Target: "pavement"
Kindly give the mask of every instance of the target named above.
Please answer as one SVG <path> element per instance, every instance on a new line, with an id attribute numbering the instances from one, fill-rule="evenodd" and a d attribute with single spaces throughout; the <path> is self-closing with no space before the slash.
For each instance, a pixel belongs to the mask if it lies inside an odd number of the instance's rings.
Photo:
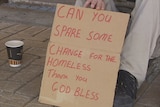
<path id="1" fill-rule="evenodd" d="M 52 7 L 52 9 L 45 10 L 33 9 L 25 9 L 12 7 L 5 5 L 0 5 L 0 45 L 1 43 L 0 50 L 0 107 L 54 107 L 56 106 L 47 105 L 39 103 L 38 100 L 40 89 L 43 72 L 46 54 L 47 47 L 51 32 L 51 26 L 52 26 L 55 7 Z M 146 80 L 140 88 L 139 88 L 136 101 L 134 107 L 160 107 L 160 72 L 159 74 L 160 69 L 159 64 L 160 66 L 160 57 L 158 57 L 150 61 Z M 12 39 L 16 39 L 24 41 L 25 45 L 24 46 L 24 50 L 22 66 L 15 68 L 10 67 L 8 63 L 8 58 L 5 45 L 4 46 L 5 42 Z"/>

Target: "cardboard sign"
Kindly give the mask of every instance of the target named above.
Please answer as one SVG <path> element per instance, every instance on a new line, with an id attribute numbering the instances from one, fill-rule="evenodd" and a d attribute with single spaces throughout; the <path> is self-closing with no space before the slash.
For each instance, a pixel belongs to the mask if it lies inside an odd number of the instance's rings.
<path id="1" fill-rule="evenodd" d="M 128 14 L 107 11 L 97 10 L 86 8 L 71 6 L 62 4 L 58 4 L 55 15 L 54 20 L 50 41 L 48 46 L 45 65 L 39 100 L 42 103 L 64 107 L 112 107 L 113 103 L 115 88 L 120 61 L 120 54 L 122 47 L 125 35 L 128 22 L 129 16 Z"/>

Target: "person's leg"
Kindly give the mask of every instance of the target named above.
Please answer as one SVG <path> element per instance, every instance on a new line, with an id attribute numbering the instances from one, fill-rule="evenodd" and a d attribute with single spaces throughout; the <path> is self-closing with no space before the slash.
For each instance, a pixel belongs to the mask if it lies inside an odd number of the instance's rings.
<path id="1" fill-rule="evenodd" d="M 134 9 L 132 13 L 131 25 L 129 31 L 129 32 L 125 40 L 125 41 L 121 55 L 121 61 L 120 70 L 118 74 L 117 84 L 115 93 L 114 106 L 115 107 L 133 107 L 134 101 L 136 96 L 137 88 L 137 80 L 138 82 L 139 87 L 145 79 L 146 74 L 148 66 L 148 62 L 152 55 L 156 44 L 157 39 L 160 33 L 160 1 L 158 0 L 153 0 L 155 1 L 149 0 L 136 0 L 136 4 Z"/>
<path id="2" fill-rule="evenodd" d="M 152 55 L 156 44 L 157 39 L 160 33 L 160 0 L 136 0 L 136 4 L 134 9 L 132 13 L 132 23 L 130 28 L 129 33 L 126 38 L 125 41 L 123 48 L 123 50 L 121 56 L 121 64 L 120 69 L 123 70 L 130 72 L 133 75 L 137 78 L 139 86 L 140 86 L 145 79 L 146 74 L 148 66 L 148 62 Z"/>

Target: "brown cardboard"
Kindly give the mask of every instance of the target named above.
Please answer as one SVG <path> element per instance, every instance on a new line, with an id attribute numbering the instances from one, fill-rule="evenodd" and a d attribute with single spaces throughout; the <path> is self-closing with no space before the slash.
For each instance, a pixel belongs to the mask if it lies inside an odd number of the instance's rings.
<path id="1" fill-rule="evenodd" d="M 118 71 L 120 62 L 120 54 L 122 47 L 129 18 L 128 14 L 119 13 L 117 12 L 103 11 L 86 8 L 70 6 L 71 5 L 58 4 L 57 7 L 54 19 L 50 41 L 48 45 L 45 65 L 40 94 L 39 101 L 42 103 L 64 107 L 98 107 L 96 106 L 105 107 L 112 107 L 117 76 Z"/>

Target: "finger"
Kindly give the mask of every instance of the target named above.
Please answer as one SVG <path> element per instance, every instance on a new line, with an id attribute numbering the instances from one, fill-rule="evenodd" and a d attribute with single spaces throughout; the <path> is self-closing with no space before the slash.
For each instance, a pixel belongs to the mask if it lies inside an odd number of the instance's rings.
<path id="1" fill-rule="evenodd" d="M 104 10 L 106 5 L 105 6 L 105 2 L 102 0 L 103 1 L 99 1 L 97 4 L 96 9 L 99 10 Z"/>
<path id="2" fill-rule="evenodd" d="M 96 5 L 96 9 L 99 10 L 100 10 L 102 6 L 102 2 L 100 1 L 98 1 Z"/>
<path id="3" fill-rule="evenodd" d="M 87 7 L 86 8 L 91 4 L 91 0 L 87 0 L 84 5 L 83 7 Z"/>
<path id="4" fill-rule="evenodd" d="M 97 4 L 97 0 L 92 0 L 91 4 L 91 8 L 94 9 L 95 8 Z"/>
<path id="5" fill-rule="evenodd" d="M 104 10 L 106 6 L 105 2 L 103 2 L 101 8 L 103 10 Z"/>

